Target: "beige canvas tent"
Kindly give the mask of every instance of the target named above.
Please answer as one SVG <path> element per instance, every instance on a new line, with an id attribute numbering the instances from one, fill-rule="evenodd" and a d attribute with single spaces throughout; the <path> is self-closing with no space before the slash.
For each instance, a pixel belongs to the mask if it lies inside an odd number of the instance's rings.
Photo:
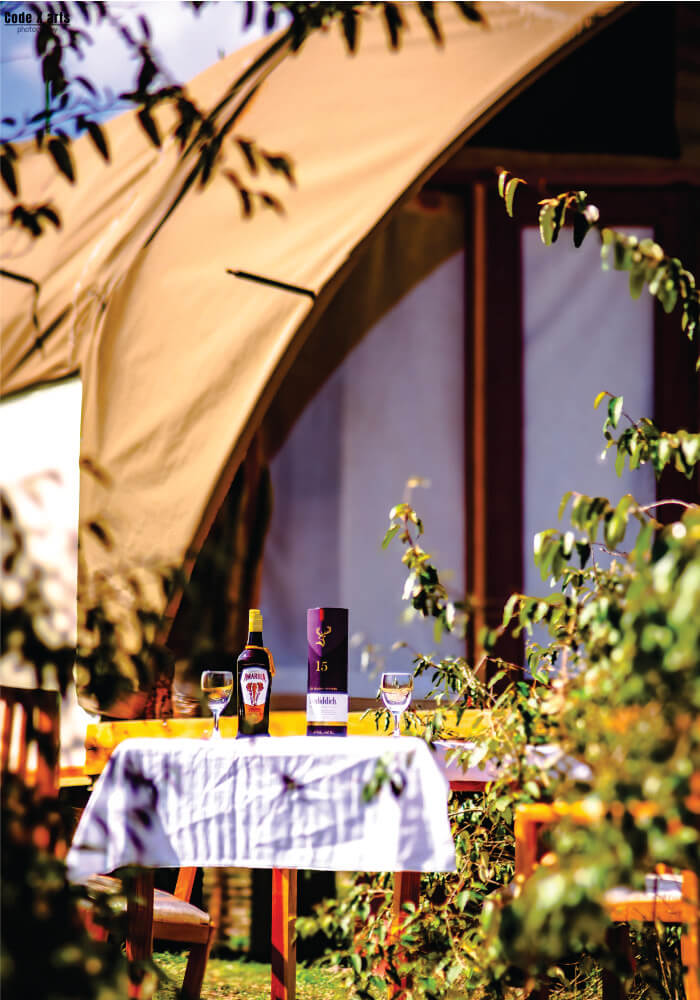
<path id="1" fill-rule="evenodd" d="M 446 3 L 439 9 L 446 43 L 438 47 L 416 14 L 399 53 L 390 51 L 383 25 L 372 16 L 363 22 L 358 54 L 349 55 L 338 30 L 323 31 L 310 39 L 297 54 L 286 53 L 241 116 L 237 133 L 255 139 L 267 150 L 289 154 L 295 165 L 296 187 L 261 175 L 258 183 L 282 199 L 285 214 L 259 210 L 252 220 L 242 221 L 236 194 L 221 171 L 204 190 L 190 192 L 150 244 L 146 240 L 171 203 L 188 168 L 181 163 L 172 137 L 155 150 L 129 113 L 106 126 L 113 161 L 107 168 L 86 137 L 74 145 L 78 182 L 71 186 L 42 155 L 25 150 L 21 167 L 23 197 L 57 204 L 64 226 L 34 242 L 19 232 L 3 237 L 4 268 L 32 277 L 41 287 L 35 303 L 32 286 L 3 280 L 3 395 L 79 372 L 83 383 L 82 455 L 108 473 L 109 487 L 89 475 L 81 479 L 81 518 L 109 523 L 116 544 L 111 552 L 97 545 L 84 551 L 89 569 L 154 562 L 180 565 L 189 547 L 200 547 L 264 416 L 312 329 L 361 256 L 406 200 L 479 128 L 522 88 L 619 14 L 621 5 L 605 3 L 483 4 L 486 26 L 470 24 Z M 190 90 L 200 104 L 209 107 L 268 43 L 263 40 L 217 63 L 193 81 Z M 242 167 L 233 145 L 225 156 L 235 169 Z M 265 284 L 231 273 L 240 271 L 278 284 Z"/>

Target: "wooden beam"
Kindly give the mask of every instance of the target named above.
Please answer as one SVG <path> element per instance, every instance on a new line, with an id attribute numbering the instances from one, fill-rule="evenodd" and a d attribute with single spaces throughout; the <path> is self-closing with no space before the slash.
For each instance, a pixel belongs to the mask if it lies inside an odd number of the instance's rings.
<path id="1" fill-rule="evenodd" d="M 531 182 L 556 187 L 557 191 L 567 187 L 606 186 L 663 188 L 672 185 L 700 186 L 700 162 L 678 161 L 658 157 L 618 156 L 595 154 L 568 154 L 533 152 L 510 149 L 465 146 L 452 156 L 450 160 L 436 172 L 426 184 L 426 188 L 443 189 L 463 188 L 465 184 L 481 182 L 493 188 L 499 169 L 505 168 Z"/>
<path id="2" fill-rule="evenodd" d="M 467 329 L 465 356 L 465 438 L 466 556 L 465 560 L 467 588 L 474 601 L 474 612 L 468 639 L 467 657 L 475 664 L 480 654 L 477 637 L 485 622 L 486 592 L 486 414 L 487 399 L 486 349 L 487 327 L 486 304 L 487 256 L 486 233 L 486 186 L 478 182 L 473 187 L 466 256 L 467 276 L 467 307 L 470 319 Z"/>
<path id="3" fill-rule="evenodd" d="M 523 454 L 521 288 L 520 243 L 518 227 L 508 218 L 497 192 L 478 182 L 472 188 L 471 212 L 466 237 L 467 300 L 465 342 L 465 411 L 466 587 L 475 604 L 467 645 L 467 659 L 476 666 L 483 655 L 478 635 L 483 626 L 494 627 L 501 621 L 502 608 L 510 593 L 522 588 L 522 477 Z M 503 636 L 495 653 L 521 667 L 523 652 L 522 641 Z"/>

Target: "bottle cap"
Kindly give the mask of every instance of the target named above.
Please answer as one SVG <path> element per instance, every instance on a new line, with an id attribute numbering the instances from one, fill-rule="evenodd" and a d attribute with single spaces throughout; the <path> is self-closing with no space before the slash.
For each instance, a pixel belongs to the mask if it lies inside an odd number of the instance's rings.
<path id="1" fill-rule="evenodd" d="M 263 632 L 263 617 L 261 611 L 257 609 L 249 609 L 249 632 Z"/>

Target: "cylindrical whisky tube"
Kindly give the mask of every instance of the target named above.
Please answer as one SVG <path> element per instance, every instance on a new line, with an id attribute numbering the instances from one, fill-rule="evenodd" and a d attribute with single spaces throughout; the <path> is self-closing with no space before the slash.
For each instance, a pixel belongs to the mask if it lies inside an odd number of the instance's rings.
<path id="1" fill-rule="evenodd" d="M 307 735 L 346 735 L 348 715 L 348 608 L 314 608 L 307 611 L 308 682 L 307 687 Z"/>

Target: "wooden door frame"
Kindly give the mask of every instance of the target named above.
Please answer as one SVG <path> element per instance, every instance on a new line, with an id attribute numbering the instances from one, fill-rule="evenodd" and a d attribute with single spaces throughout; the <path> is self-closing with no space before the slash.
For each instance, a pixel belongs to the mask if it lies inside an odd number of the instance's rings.
<path id="1" fill-rule="evenodd" d="M 493 176 L 481 172 L 465 177 L 461 188 L 465 201 L 465 552 L 466 590 L 474 598 L 474 616 L 467 640 L 467 662 L 478 664 L 482 651 L 478 636 L 482 626 L 495 627 L 501 622 L 501 610 L 510 593 L 522 589 L 523 581 L 523 308 L 521 230 L 537 223 L 537 199 L 552 193 L 551 185 L 520 189 L 515 220 L 508 219 Z M 700 188 L 692 182 L 666 186 L 662 177 L 656 185 L 646 171 L 632 187 L 613 172 L 588 186 L 585 177 L 572 175 L 567 163 L 567 184 L 555 189 L 584 188 L 601 211 L 601 220 L 614 227 L 653 226 L 655 238 L 670 255 L 677 256 L 698 277 L 698 234 L 700 230 Z M 700 398 L 695 363 L 698 348 L 681 333 L 679 308 L 667 316 L 656 302 L 654 308 L 654 421 L 663 429 L 700 430 Z M 691 481 L 669 470 L 658 484 L 658 495 L 696 502 L 700 497 L 700 476 Z M 518 664 L 524 663 L 524 642 L 503 636 L 494 654 Z M 678 512 L 661 508 L 671 520 Z M 457 179 L 452 175 L 448 187 L 454 191 Z"/>

